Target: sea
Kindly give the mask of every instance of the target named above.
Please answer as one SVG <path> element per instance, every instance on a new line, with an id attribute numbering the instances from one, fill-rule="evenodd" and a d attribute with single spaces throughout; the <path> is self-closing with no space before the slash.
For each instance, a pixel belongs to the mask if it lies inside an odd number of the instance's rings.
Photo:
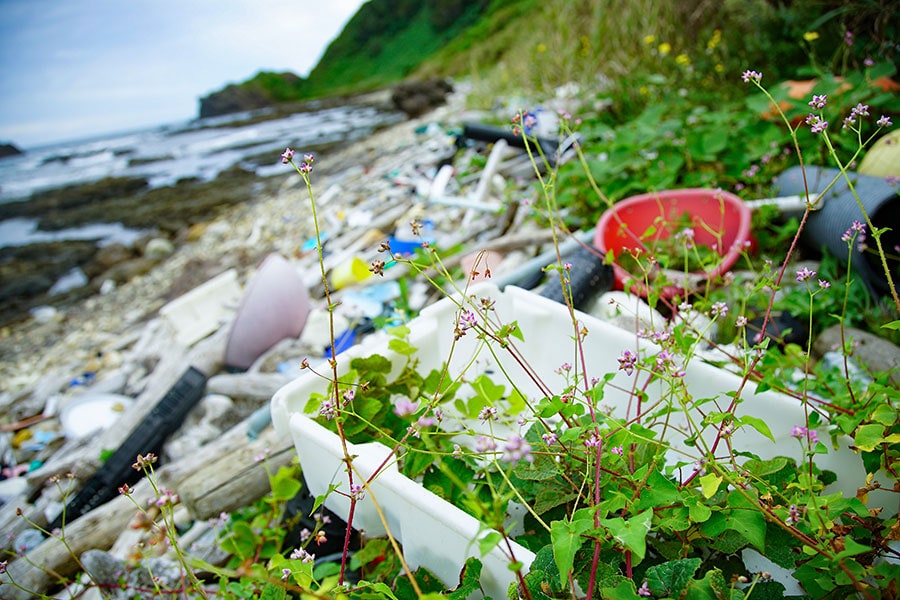
<path id="1" fill-rule="evenodd" d="M 26 200 L 35 192 L 91 182 L 108 177 L 144 177 L 151 187 L 169 186 L 184 178 L 196 178 L 203 181 L 213 180 L 223 171 L 237 165 L 263 177 L 285 173 L 279 157 L 286 146 L 301 152 L 306 148 L 363 139 L 379 128 L 399 122 L 405 118 L 403 114 L 376 105 L 348 105 L 316 109 L 275 118 L 264 110 L 193 120 L 25 150 L 24 154 L 0 159 L 0 204 Z M 117 223 L 101 223 L 57 231 L 40 231 L 35 219 L 16 218 L 0 221 L 0 248 L 56 240 L 96 239 L 100 245 L 112 242 L 130 243 L 139 233 L 127 229 Z"/>

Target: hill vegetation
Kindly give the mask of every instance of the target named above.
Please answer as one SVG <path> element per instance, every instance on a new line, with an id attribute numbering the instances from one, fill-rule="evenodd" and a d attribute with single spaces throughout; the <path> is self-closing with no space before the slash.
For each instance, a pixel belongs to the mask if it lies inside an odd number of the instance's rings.
<path id="1" fill-rule="evenodd" d="M 633 73 L 658 73 L 684 80 L 685 67 L 705 67 L 704 77 L 689 81 L 692 86 L 706 86 L 726 94 L 735 87 L 735 75 L 751 65 L 781 79 L 809 77 L 811 64 L 836 72 L 869 56 L 892 56 L 898 26 L 890 2 L 823 0 L 759 0 L 737 1 L 689 0 L 684 2 L 583 0 L 371 0 L 362 5 L 305 79 L 290 73 L 261 72 L 249 80 L 214 93 L 202 100 L 207 116 L 279 103 L 374 90 L 404 79 L 436 76 L 467 77 L 486 94 L 504 91 L 526 94 L 546 92 L 571 81 L 583 87 L 615 86 L 639 103 Z M 812 31 L 818 36 L 813 40 L 804 39 Z"/>

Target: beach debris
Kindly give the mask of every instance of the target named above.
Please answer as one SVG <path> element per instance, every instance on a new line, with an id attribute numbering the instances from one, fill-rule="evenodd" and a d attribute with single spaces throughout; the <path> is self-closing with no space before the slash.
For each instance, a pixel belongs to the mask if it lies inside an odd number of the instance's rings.
<path id="1" fill-rule="evenodd" d="M 159 312 L 171 326 L 175 332 L 176 341 L 186 346 L 190 346 L 219 328 L 223 321 L 231 317 L 241 293 L 236 270 L 230 269 L 162 307 Z"/>
<path id="2" fill-rule="evenodd" d="M 225 362 L 228 367 L 247 370 L 258 357 L 282 339 L 295 338 L 301 333 L 310 310 L 309 295 L 296 268 L 280 255 L 273 253 L 268 256 L 248 284 L 230 332 L 225 354 Z"/>

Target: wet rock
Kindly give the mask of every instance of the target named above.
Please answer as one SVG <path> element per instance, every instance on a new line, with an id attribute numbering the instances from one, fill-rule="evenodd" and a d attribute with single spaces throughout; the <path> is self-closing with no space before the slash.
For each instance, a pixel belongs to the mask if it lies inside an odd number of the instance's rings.
<path id="1" fill-rule="evenodd" d="M 99 249 L 94 257 L 86 272 L 89 277 L 94 277 L 109 270 L 117 265 L 134 258 L 134 251 L 130 248 L 120 243 L 111 243 Z"/>
<path id="2" fill-rule="evenodd" d="M 447 95 L 453 91 L 452 85 L 444 79 L 431 79 L 405 82 L 398 85 L 392 91 L 391 99 L 394 106 L 412 118 L 417 117 L 445 103 Z"/>
<path id="3" fill-rule="evenodd" d="M 59 279 L 76 267 L 85 269 L 97 251 L 94 241 L 62 241 L 33 244 L 25 246 L 0 248 L 0 326 L 26 317 L 30 308 L 45 303 L 42 299 Z"/>
<path id="4" fill-rule="evenodd" d="M 14 156 L 23 154 L 23 152 L 13 144 L 5 143 L 0 145 L 0 159 L 5 158 L 10 156 Z"/>
<path id="5" fill-rule="evenodd" d="M 177 563 L 161 558 L 147 558 L 139 565 L 133 566 L 120 559 L 116 558 L 107 552 L 98 550 L 88 550 L 80 556 L 82 564 L 93 580 L 104 587 L 104 597 L 125 600 L 133 600 L 137 598 L 157 598 L 156 589 L 171 590 L 182 588 L 183 571 Z"/>
<path id="6" fill-rule="evenodd" d="M 41 229 L 60 229 L 77 223 L 73 221 L 67 222 L 59 216 L 80 209 L 88 210 L 94 207 L 101 206 L 105 208 L 115 204 L 116 199 L 131 196 L 147 188 L 147 180 L 143 178 L 105 178 L 95 182 L 49 190 L 33 194 L 28 200 L 4 204 L 0 204 L 0 220 L 15 217 L 28 217 L 41 219 Z M 100 222 L 112 222 L 116 219 L 102 218 L 93 220 L 84 220 L 79 223 Z M 46 217 L 47 223 L 43 222 Z"/>
<path id="7" fill-rule="evenodd" d="M 104 272 L 100 277 L 103 281 L 111 280 L 117 284 L 121 284 L 129 281 L 139 275 L 147 274 L 159 261 L 141 257 L 128 260 L 118 264 Z"/>
<path id="8" fill-rule="evenodd" d="M 175 252 L 174 244 L 166 238 L 152 238 L 147 244 L 143 251 L 144 257 L 151 260 L 161 260 L 169 256 Z"/>
<path id="9" fill-rule="evenodd" d="M 895 383 L 900 383 L 900 348 L 892 343 L 871 333 L 856 328 L 844 327 L 844 339 L 851 343 L 851 352 L 850 356 L 873 373 L 887 371 L 891 372 L 891 380 Z M 840 351 L 842 344 L 841 329 L 840 325 L 834 325 L 821 333 L 813 344 L 813 351 L 819 358 L 829 352 Z"/>
<path id="10" fill-rule="evenodd" d="M 264 75 L 267 80 L 280 80 L 279 84 L 286 89 L 297 89 L 302 82 L 301 78 L 290 72 L 283 73 L 261 73 L 255 78 L 240 85 L 234 84 L 229 85 L 200 99 L 199 117 L 203 118 L 253 110 L 268 107 L 277 103 L 277 99 L 257 80 Z"/>

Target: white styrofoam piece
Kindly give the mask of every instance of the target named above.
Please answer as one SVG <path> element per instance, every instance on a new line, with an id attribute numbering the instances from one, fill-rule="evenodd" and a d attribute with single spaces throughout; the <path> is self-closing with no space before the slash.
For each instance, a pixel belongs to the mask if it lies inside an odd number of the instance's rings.
<path id="1" fill-rule="evenodd" d="M 503 372 L 508 373 L 519 391 L 535 401 L 545 396 L 536 382 L 543 382 L 559 393 L 565 382 L 557 370 L 564 362 L 581 365 L 573 340 L 573 328 L 567 307 L 524 290 L 509 286 L 502 292 L 490 282 L 469 287 L 470 295 L 489 298 L 495 303 L 491 319 L 500 325 L 516 321 L 526 341 L 510 344 L 522 364 L 528 365 L 529 375 L 507 351 L 487 352 L 476 335 L 466 335 L 454 344 L 454 326 L 458 319 L 458 305 L 449 298 L 427 307 L 410 324 L 409 342 L 418 349 L 419 368 L 425 372 L 438 367 L 450 357 L 447 370 L 452 378 L 465 371 L 469 381 L 482 373 L 491 373 L 497 383 L 511 384 L 500 379 Z M 631 389 L 645 389 L 644 413 L 667 395 L 666 383 L 658 381 L 643 386 L 646 376 L 638 380 L 619 370 L 617 358 L 626 350 L 651 356 L 660 350 L 634 334 L 576 310 L 576 319 L 589 331 L 582 344 L 588 378 L 617 373 L 605 388 L 603 405 L 611 407 L 614 417 L 635 418 Z M 773 391 L 755 393 L 756 384 L 748 381 L 734 414 L 755 416 L 769 424 L 775 443 L 747 426 L 736 430 L 730 437 L 732 448 L 755 453 L 763 460 L 785 455 L 802 461 L 803 455 L 799 442 L 790 435 L 791 427 L 806 424 L 806 409 L 801 400 Z M 304 409 L 311 393 L 327 394 L 328 381 L 309 373 L 280 389 L 271 400 L 273 424 L 281 436 L 293 435 L 305 473 L 308 465 L 323 466 L 315 456 L 317 444 L 305 442 Z M 726 411 L 732 399 L 728 394 L 740 388 L 741 377 L 695 359 L 686 366 L 683 380 L 693 400 L 714 399 L 701 407 L 689 409 L 696 423 L 702 418 L 699 411 Z M 865 471 L 860 456 L 848 448 L 848 439 L 843 438 L 838 449 L 816 457 L 817 466 L 840 474 L 833 487 L 851 498 L 864 483 Z M 338 356 L 338 375 L 346 373 L 353 358 L 378 353 L 392 360 L 394 368 L 388 379 L 397 375 L 405 361 L 387 348 L 387 336 L 380 332 Z M 672 444 L 667 456 L 670 463 L 682 462 L 685 477 L 693 471 L 693 461 L 700 457 L 698 447 L 685 445 L 681 436 L 671 429 L 663 436 Z M 324 493 L 329 482 L 347 481 L 339 463 L 326 474 L 315 475 L 319 488 L 309 484 L 314 495 Z M 429 556 L 407 557 L 438 572 L 441 563 L 454 560 L 448 556 Z M 687 428 L 687 418 L 677 402 L 667 425 L 671 428 Z M 438 515 L 453 507 L 436 496 L 431 499 Z M 332 493 L 333 504 L 325 504 L 337 513 L 346 515 L 346 506 L 335 508 L 342 496 Z M 701 436 L 710 445 L 716 434 L 711 426 Z M 725 444 L 720 444 L 716 454 L 723 457 L 729 453 Z M 430 546 L 428 553 L 441 552 L 442 543 Z M 870 494 L 870 505 L 877 505 L 877 491 Z M 828 439 L 825 431 L 819 431 L 819 438 Z M 459 569 L 461 562 L 455 561 L 452 568 Z M 491 571 L 491 576 L 503 577 L 497 572 Z"/>
<path id="2" fill-rule="evenodd" d="M 515 579 L 515 574 L 508 569 L 510 560 L 499 545 L 485 556 L 480 556 L 477 540 L 489 532 L 476 519 L 400 473 L 391 459 L 391 450 L 382 444 L 375 442 L 360 445 L 348 444 L 348 452 L 354 459 L 354 483 L 361 484 L 377 472 L 363 498 L 357 502 L 352 526 L 372 537 L 385 536 L 386 529 L 373 501 L 377 502 L 391 535 L 401 543 L 408 566 L 413 570 L 423 565 L 449 586 L 458 582 L 460 568 L 468 557 L 479 557 L 483 564 L 481 583 L 488 595 L 497 598 L 506 597 L 506 589 Z M 302 413 L 293 413 L 289 424 L 307 485 L 314 495 L 325 494 L 330 484 L 340 484 L 343 492 L 348 490 L 343 451 L 339 437 Z M 350 500 L 346 495 L 331 493 L 325 503 L 330 510 L 345 518 L 349 514 Z M 514 557 L 527 565 L 533 561 L 534 554 L 513 541 Z"/>
<path id="3" fill-rule="evenodd" d="M 176 334 L 176 340 L 188 347 L 215 331 L 234 313 L 241 298 L 241 288 L 237 280 L 237 273 L 235 269 L 229 269 L 189 292 L 173 300 L 161 308 L 159 312 L 172 327 Z"/>

